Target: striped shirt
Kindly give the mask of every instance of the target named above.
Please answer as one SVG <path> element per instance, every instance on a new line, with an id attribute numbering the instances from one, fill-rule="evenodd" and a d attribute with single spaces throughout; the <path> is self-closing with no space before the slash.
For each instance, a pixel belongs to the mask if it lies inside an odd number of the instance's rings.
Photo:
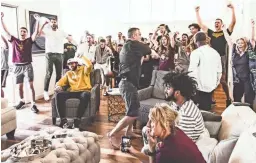
<path id="1" fill-rule="evenodd" d="M 202 115 L 200 111 L 197 106 L 196 106 L 192 100 L 188 100 L 190 101 L 186 101 L 181 107 L 178 107 L 174 102 L 170 104 L 179 112 L 180 116 L 179 123 L 178 121 L 177 127 L 178 127 L 189 137 L 195 142 L 196 142 L 200 135 L 204 132 L 205 128 L 205 127 Z"/>

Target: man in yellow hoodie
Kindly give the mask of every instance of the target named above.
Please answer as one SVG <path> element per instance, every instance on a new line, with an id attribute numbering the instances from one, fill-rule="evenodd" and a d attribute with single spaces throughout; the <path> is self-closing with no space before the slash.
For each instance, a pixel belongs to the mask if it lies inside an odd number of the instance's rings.
<path id="1" fill-rule="evenodd" d="M 66 113 L 65 114 L 66 108 L 65 101 L 68 99 L 72 98 L 76 98 L 80 99 L 80 102 L 78 110 L 77 117 L 74 121 L 74 126 L 78 129 L 81 121 L 81 118 L 83 115 L 90 99 L 90 91 L 92 87 L 91 84 L 90 78 L 90 74 L 92 70 L 92 65 L 91 61 L 84 56 L 81 57 L 73 58 L 72 58 L 67 61 L 68 66 L 70 70 L 57 82 L 55 90 L 56 92 L 56 98 L 55 96 L 56 103 L 56 107 L 58 111 L 59 115 L 61 119 L 61 122 L 59 126 L 62 127 L 67 124 Z M 68 87 L 67 91 L 63 91 L 63 87 Z M 80 60 L 85 62 L 83 64 L 79 64 Z"/>

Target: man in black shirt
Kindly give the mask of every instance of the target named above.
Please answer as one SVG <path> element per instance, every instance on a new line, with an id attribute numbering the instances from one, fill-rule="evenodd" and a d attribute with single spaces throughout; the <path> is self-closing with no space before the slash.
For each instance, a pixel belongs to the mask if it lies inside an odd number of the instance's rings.
<path id="1" fill-rule="evenodd" d="M 74 58 L 75 56 L 75 54 L 77 50 L 77 46 L 72 43 L 73 39 L 72 40 L 72 35 L 69 34 L 68 37 L 68 42 L 64 44 L 64 48 L 63 61 L 63 65 L 64 73 L 68 71 L 69 69 L 68 65 L 67 67 L 67 62 L 70 58 Z"/>
<path id="2" fill-rule="evenodd" d="M 222 67 L 222 75 L 220 83 L 222 84 L 222 87 L 226 95 L 227 101 L 226 100 L 226 105 L 229 106 L 231 102 L 229 94 L 229 90 L 226 79 L 227 72 L 228 58 L 228 49 L 227 42 L 224 36 L 223 29 L 222 31 L 223 22 L 221 19 L 217 18 L 215 21 L 215 31 L 214 31 L 210 29 L 205 25 L 202 22 L 201 18 L 199 14 L 200 7 L 198 6 L 195 8 L 196 12 L 197 21 L 199 25 L 204 32 L 207 32 L 208 36 L 211 38 L 210 43 L 212 47 L 213 48 L 219 53 L 221 57 Z M 228 4 L 227 7 L 229 7 L 232 11 L 232 19 L 230 24 L 228 28 L 227 29 L 228 34 L 231 35 L 233 31 L 234 27 L 236 23 L 236 19 L 235 14 L 234 7 L 232 4 Z"/>
<path id="3" fill-rule="evenodd" d="M 120 131 L 126 127 L 128 127 L 126 131 L 126 135 L 129 136 L 138 137 L 132 130 L 133 122 L 137 119 L 138 115 L 138 111 L 140 104 L 138 97 L 138 93 L 137 91 L 139 86 L 139 82 L 141 71 L 141 65 L 143 61 L 145 55 L 151 54 L 151 50 L 148 45 L 141 42 L 141 31 L 137 28 L 130 28 L 128 31 L 128 39 L 124 45 L 120 53 L 120 68 L 119 72 L 122 79 L 119 84 L 119 89 L 122 96 L 124 100 L 126 108 L 126 115 L 123 119 L 119 121 L 115 128 L 108 134 L 109 141 L 115 149 L 119 149 L 119 147 L 112 144 L 112 138 Z"/>

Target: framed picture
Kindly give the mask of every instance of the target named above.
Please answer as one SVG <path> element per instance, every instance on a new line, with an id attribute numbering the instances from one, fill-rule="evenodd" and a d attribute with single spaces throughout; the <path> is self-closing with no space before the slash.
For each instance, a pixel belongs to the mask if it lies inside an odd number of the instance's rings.
<path id="1" fill-rule="evenodd" d="M 49 19 L 51 18 L 55 18 L 57 21 L 58 19 L 57 15 L 54 15 L 43 13 L 31 11 L 28 11 L 29 22 L 29 26 L 30 34 L 32 35 L 35 30 L 36 25 L 36 21 L 34 17 L 34 14 L 38 14 L 41 17 L 45 17 Z M 45 53 L 45 38 L 42 34 L 42 36 L 37 37 L 33 45 L 32 46 L 32 54 L 36 54 Z M 40 28 L 41 28 L 40 24 L 39 27 Z"/>

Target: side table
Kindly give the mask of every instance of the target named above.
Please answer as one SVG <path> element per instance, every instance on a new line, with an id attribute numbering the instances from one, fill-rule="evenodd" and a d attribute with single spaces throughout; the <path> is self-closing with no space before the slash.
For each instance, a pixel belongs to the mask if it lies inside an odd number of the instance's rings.
<path id="1" fill-rule="evenodd" d="M 121 120 L 125 114 L 125 104 L 121 95 L 119 91 L 119 88 L 113 88 L 111 92 L 108 92 L 108 110 L 108 120 L 112 122 L 117 122 Z"/>

